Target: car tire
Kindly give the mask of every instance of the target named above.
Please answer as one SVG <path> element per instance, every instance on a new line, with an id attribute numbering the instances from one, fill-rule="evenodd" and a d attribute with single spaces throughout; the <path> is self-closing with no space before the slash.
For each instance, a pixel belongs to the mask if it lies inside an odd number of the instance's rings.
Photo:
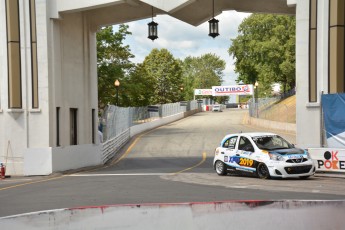
<path id="1" fill-rule="evenodd" d="M 268 169 L 266 165 L 263 163 L 259 163 L 256 169 L 257 174 L 258 178 L 263 179 L 268 179 L 270 178 L 270 174 Z"/>
<path id="2" fill-rule="evenodd" d="M 216 160 L 215 167 L 216 173 L 220 176 L 224 176 L 226 173 L 226 169 L 225 165 L 222 161 L 218 160 L 217 162 Z"/>

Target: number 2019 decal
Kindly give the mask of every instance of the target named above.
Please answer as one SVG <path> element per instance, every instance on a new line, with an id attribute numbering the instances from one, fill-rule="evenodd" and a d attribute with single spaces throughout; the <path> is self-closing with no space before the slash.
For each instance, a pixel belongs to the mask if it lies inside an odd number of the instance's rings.
<path id="1" fill-rule="evenodd" d="M 240 158 L 239 165 L 244 166 L 253 166 L 254 160 L 246 158 Z"/>

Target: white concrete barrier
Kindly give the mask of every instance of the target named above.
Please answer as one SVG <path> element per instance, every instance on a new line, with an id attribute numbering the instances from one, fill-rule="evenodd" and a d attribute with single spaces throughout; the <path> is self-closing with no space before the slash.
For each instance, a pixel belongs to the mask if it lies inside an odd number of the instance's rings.
<path id="1" fill-rule="evenodd" d="M 278 130 L 290 133 L 296 133 L 296 124 L 292 123 L 289 123 L 274 121 L 263 119 L 251 117 L 248 114 L 243 120 L 243 124 L 247 124 L 268 129 Z"/>
<path id="2" fill-rule="evenodd" d="M 289 200 L 285 201 L 238 201 L 203 203 L 159 204 L 129 205 L 121 205 L 77 208 L 52 210 L 0 218 L 0 225 L 1 229 L 24 229 L 28 230 L 35 229 L 53 230 L 58 229 L 112 229 L 131 230 L 138 229 L 142 230 L 151 229 L 162 229 L 166 230 L 175 229 L 201 230 L 218 229 L 239 229 L 243 230 L 248 229 L 282 230 L 287 229 L 301 230 L 310 229 L 316 230 L 321 229 L 344 229 L 345 201 L 300 201 Z"/>
<path id="3" fill-rule="evenodd" d="M 61 147 L 37 148 L 30 148 L 25 150 L 24 155 L 24 170 L 23 174 L 26 176 L 43 175 L 48 175 L 54 172 L 62 171 L 90 166 L 98 165 L 102 164 L 101 151 L 101 145 L 91 144 L 87 144 L 83 145 L 76 145 Z"/>
<path id="4" fill-rule="evenodd" d="M 170 123 L 178 120 L 184 118 L 184 113 L 181 113 L 177 114 L 158 119 L 151 122 L 149 122 L 137 125 L 130 127 L 130 137 L 132 137 L 138 134 L 151 129 L 156 128 L 163 125 L 168 124 Z"/>

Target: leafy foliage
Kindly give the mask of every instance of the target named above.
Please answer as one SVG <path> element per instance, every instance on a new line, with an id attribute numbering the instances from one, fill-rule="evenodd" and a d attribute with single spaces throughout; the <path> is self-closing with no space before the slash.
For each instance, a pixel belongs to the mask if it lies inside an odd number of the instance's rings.
<path id="1" fill-rule="evenodd" d="M 162 103 L 167 103 L 176 102 L 181 100 L 181 91 L 183 87 L 182 76 L 182 70 L 180 64 L 167 49 L 153 49 L 149 55 L 145 59 L 143 63 L 143 68 L 145 69 L 146 75 L 145 79 L 146 79 L 151 83 L 151 87 L 150 87 L 145 90 L 152 90 L 153 92 L 150 99 L 150 103 L 155 104 Z"/>
<path id="2" fill-rule="evenodd" d="M 114 32 L 112 27 L 103 27 L 97 34 L 97 49 L 98 81 L 99 109 L 101 110 L 108 104 L 116 104 L 117 92 L 120 106 L 144 106 L 152 104 L 171 103 L 186 100 L 193 100 L 194 88 L 210 88 L 215 85 L 221 85 L 223 74 L 225 67 L 225 62 L 214 54 L 206 54 L 199 57 L 188 57 L 184 60 L 175 59 L 171 53 L 166 49 L 153 49 L 141 64 L 134 64 L 129 60 L 135 56 L 131 52 L 130 47 L 123 44 L 127 36 L 132 34 L 128 30 L 128 25 L 119 25 L 119 31 Z M 120 82 L 120 87 L 116 88 L 113 84 L 117 78 Z M 218 97 L 219 102 L 225 99 Z"/>
<path id="3" fill-rule="evenodd" d="M 128 25 L 119 25 L 119 31 L 114 33 L 113 31 L 113 27 L 110 26 L 102 28 L 96 35 L 97 39 L 97 56 L 98 78 L 99 109 L 103 109 L 107 104 L 116 104 L 116 89 L 114 85 L 115 80 L 118 79 L 120 82 L 122 88 L 127 74 L 133 70 L 134 65 L 129 59 L 135 57 L 131 52 L 130 47 L 123 44 L 124 39 L 125 40 L 126 36 L 132 34 L 128 30 Z"/>
<path id="4" fill-rule="evenodd" d="M 203 55 L 199 57 L 193 57 L 189 56 L 182 62 L 183 76 L 184 85 L 185 91 L 185 96 L 187 100 L 193 100 L 194 89 L 208 89 L 213 86 L 222 85 L 223 69 L 224 71 L 226 63 L 214 54 L 209 53 Z"/>
<path id="5" fill-rule="evenodd" d="M 238 29 L 239 35 L 234 39 L 232 39 L 232 44 L 227 52 L 235 58 L 235 70 L 239 75 L 237 81 L 249 84 L 254 84 L 257 80 L 259 83 L 260 94 L 271 93 L 271 86 L 275 83 L 280 83 L 283 87 L 283 91 L 294 88 L 295 84 L 295 17 L 291 16 L 274 15 L 266 14 L 252 14 L 242 22 Z"/>

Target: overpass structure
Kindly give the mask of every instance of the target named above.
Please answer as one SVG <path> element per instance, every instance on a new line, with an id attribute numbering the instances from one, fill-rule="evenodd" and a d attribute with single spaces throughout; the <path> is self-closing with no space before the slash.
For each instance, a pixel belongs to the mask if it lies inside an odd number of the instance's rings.
<path id="1" fill-rule="evenodd" d="M 83 167 L 98 164 L 94 158 L 100 151 L 101 145 L 96 137 L 97 132 L 98 96 L 97 89 L 96 36 L 97 30 L 103 26 L 122 23 L 152 17 L 152 6 L 155 14 L 166 14 L 192 25 L 197 26 L 212 18 L 212 0 L 179 0 L 173 1 L 153 0 L 4 0 L 0 2 L 0 31 L 4 36 L 0 36 L 0 113 L 0 161 L 7 163 L 8 173 L 22 175 L 30 162 L 44 161 L 53 164 L 63 164 L 73 157 L 80 160 Z M 240 1 L 224 0 L 216 0 L 214 6 L 214 16 L 228 10 L 247 12 L 274 13 L 296 15 L 296 65 L 297 99 L 297 144 L 304 147 L 319 147 L 321 142 L 321 133 L 320 92 L 331 93 L 344 92 L 345 14 L 345 3 L 341 0 L 244 0 Z"/>

